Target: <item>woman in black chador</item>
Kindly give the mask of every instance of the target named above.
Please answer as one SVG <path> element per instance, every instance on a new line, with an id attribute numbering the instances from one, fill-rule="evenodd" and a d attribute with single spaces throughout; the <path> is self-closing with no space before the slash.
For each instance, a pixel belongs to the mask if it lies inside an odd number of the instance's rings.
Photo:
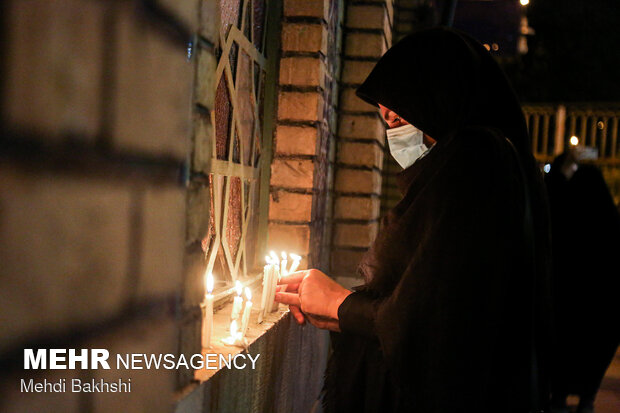
<path id="1" fill-rule="evenodd" d="M 366 282 L 354 292 L 348 291 L 317 270 L 300 271 L 284 279 L 289 290 L 277 294 L 277 300 L 291 305 L 291 311 L 300 323 L 306 319 L 316 326 L 339 332 L 327 370 L 323 400 L 325 411 L 350 412 L 499 413 L 540 411 L 547 395 L 542 374 L 544 365 L 543 332 L 547 330 L 545 316 L 548 234 L 545 197 L 542 180 L 532 155 L 524 118 L 518 103 L 499 67 L 480 44 L 460 32 L 447 29 L 431 29 L 405 37 L 382 57 L 358 91 L 359 97 L 379 107 L 388 127 L 388 145 L 396 161 L 404 168 L 398 179 L 404 197 L 386 217 L 378 237 L 357 269 Z"/>
<path id="2" fill-rule="evenodd" d="M 552 410 L 558 413 L 567 413 L 566 398 L 569 393 L 581 396 L 577 413 L 588 413 L 593 411 L 593 402 L 604 374 L 614 355 L 620 339 L 620 306 L 616 297 L 620 289 L 620 274 L 617 267 L 620 250 L 620 218 L 605 182 L 599 170 L 594 165 L 578 164 L 576 157 L 578 148 L 572 148 L 556 158 L 546 179 L 550 202 L 553 243 L 553 275 L 555 334 L 552 355 Z"/>

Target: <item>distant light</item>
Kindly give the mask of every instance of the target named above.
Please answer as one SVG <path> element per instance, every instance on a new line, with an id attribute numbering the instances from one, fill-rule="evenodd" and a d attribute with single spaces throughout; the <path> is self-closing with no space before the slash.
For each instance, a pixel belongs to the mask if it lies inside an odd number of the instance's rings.
<path id="1" fill-rule="evenodd" d="M 486 48 L 486 50 L 490 51 L 488 50 L 490 50 L 490 45 L 486 43 L 482 45 Z"/>
<path id="2" fill-rule="evenodd" d="M 599 130 L 603 130 L 605 126 L 605 123 L 603 121 L 599 121 L 597 124 L 597 126 Z"/>
<path id="3" fill-rule="evenodd" d="M 499 49 L 499 45 L 497 43 L 493 43 L 492 46 L 493 51 L 498 51 Z"/>
<path id="4" fill-rule="evenodd" d="M 193 42 L 189 41 L 187 47 L 187 60 L 190 61 L 193 54 Z"/>
<path id="5" fill-rule="evenodd" d="M 529 4 L 529 0 L 520 0 L 521 5 L 524 6 L 528 5 Z"/>
<path id="6" fill-rule="evenodd" d="M 576 136 L 572 136 L 570 139 L 570 144 L 573 146 L 577 146 L 579 143 L 579 138 Z"/>
<path id="7" fill-rule="evenodd" d="M 545 164 L 543 169 L 545 173 L 549 173 L 551 169 L 551 165 L 548 163 L 546 164 Z"/>

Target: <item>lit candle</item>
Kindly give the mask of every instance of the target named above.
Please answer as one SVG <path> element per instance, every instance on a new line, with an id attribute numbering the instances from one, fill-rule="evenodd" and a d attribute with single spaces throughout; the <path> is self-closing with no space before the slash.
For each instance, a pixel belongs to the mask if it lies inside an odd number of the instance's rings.
<path id="1" fill-rule="evenodd" d="M 209 348 L 210 344 L 213 327 L 213 297 L 212 293 L 214 285 L 213 275 L 210 272 L 206 274 L 205 281 L 205 285 L 206 289 L 204 301 L 202 306 L 204 311 L 203 315 L 202 330 L 202 348 Z"/>
<path id="2" fill-rule="evenodd" d="M 258 322 L 261 324 L 266 313 L 265 310 L 267 306 L 267 302 L 270 280 L 270 275 L 271 259 L 269 256 L 265 256 L 266 265 L 264 266 L 263 277 L 263 286 L 261 298 L 261 302 L 260 309 L 258 317 Z"/>
<path id="3" fill-rule="evenodd" d="M 288 273 L 292 273 L 296 271 L 297 271 L 298 268 L 302 257 L 296 254 L 290 253 L 289 255 L 292 259 L 293 257 L 293 262 L 288 272 Z"/>
<path id="4" fill-rule="evenodd" d="M 238 331 L 238 327 L 237 320 L 232 320 L 230 327 L 230 336 L 222 339 L 223 343 L 230 346 L 242 346 L 243 344 L 242 334 Z"/>
<path id="5" fill-rule="evenodd" d="M 231 315 L 231 320 L 233 320 L 238 319 L 241 312 L 242 307 L 243 303 L 243 299 L 241 295 L 243 291 L 243 287 L 240 281 L 236 281 L 235 286 L 235 290 L 236 288 L 237 295 L 234 299 L 233 304 Z"/>
<path id="6" fill-rule="evenodd" d="M 282 260 L 280 263 L 280 274 L 281 276 L 285 276 L 288 274 L 287 267 L 286 269 L 288 261 L 287 260 L 287 256 L 286 252 L 283 251 L 281 254 L 282 258 Z"/>
<path id="7" fill-rule="evenodd" d="M 246 334 L 248 328 L 250 316 L 252 305 L 252 300 L 251 302 L 252 297 L 251 290 L 247 287 L 245 287 L 245 293 L 247 301 L 246 301 L 242 318 L 241 326 L 241 335 L 243 338 Z"/>
<path id="8" fill-rule="evenodd" d="M 270 294 L 268 304 L 269 312 L 273 312 L 277 311 L 279 307 L 279 303 L 275 301 L 275 296 L 277 284 L 280 278 L 280 266 L 276 264 L 277 265 L 272 265 L 271 274 L 271 287 L 269 291 Z"/>

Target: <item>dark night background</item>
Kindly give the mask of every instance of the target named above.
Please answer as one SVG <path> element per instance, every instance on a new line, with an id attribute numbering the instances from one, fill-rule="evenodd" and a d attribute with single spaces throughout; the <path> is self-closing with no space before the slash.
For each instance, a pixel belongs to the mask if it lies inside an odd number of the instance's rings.
<path id="1" fill-rule="evenodd" d="M 620 100 L 620 3 L 616 0 L 531 0 L 529 5 L 522 7 L 517 0 L 496 0 L 492 1 L 460 0 L 456 4 L 454 26 L 468 32 L 484 43 L 498 42 L 501 50 L 494 54 L 508 75 L 522 102 L 599 102 Z M 527 15 L 529 25 L 536 33 L 528 38 L 528 53 L 523 55 L 514 54 L 516 39 L 519 33 L 518 21 L 522 12 Z M 440 9 L 447 1 L 436 0 Z"/>
<path id="2" fill-rule="evenodd" d="M 527 54 L 503 62 L 504 67 L 522 101 L 527 102 L 577 102 L 616 101 L 620 100 L 620 5 L 617 0 L 532 0 L 526 8 L 530 26 L 535 30 L 535 35 L 528 39 L 529 50 Z"/>

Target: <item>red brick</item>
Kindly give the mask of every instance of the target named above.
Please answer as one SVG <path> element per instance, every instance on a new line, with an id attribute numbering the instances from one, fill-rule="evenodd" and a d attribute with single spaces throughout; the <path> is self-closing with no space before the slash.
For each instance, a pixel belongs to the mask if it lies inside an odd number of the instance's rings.
<path id="1" fill-rule="evenodd" d="M 386 52 L 387 48 L 386 42 L 383 34 L 375 33 L 359 33 L 353 32 L 347 34 L 345 42 L 345 52 L 346 56 L 367 57 L 379 58 Z"/>
<path id="2" fill-rule="evenodd" d="M 316 142 L 318 131 L 316 127 L 309 127 L 287 126 L 279 125 L 276 130 L 276 153 L 288 155 L 314 155 L 316 152 Z"/>
<path id="3" fill-rule="evenodd" d="M 194 131 L 192 157 L 192 169 L 196 171 L 201 171 L 207 173 L 211 163 L 213 148 L 213 128 L 209 119 L 201 118 L 197 116 L 194 120 Z"/>
<path id="4" fill-rule="evenodd" d="M 377 112 L 378 108 L 374 106 L 369 104 L 365 101 L 358 97 L 355 93 L 355 88 L 349 88 L 351 87 L 342 89 L 340 99 L 340 107 L 342 110 L 358 112 Z"/>
<path id="5" fill-rule="evenodd" d="M 325 0 L 284 0 L 284 16 L 307 17 L 317 17 L 327 19 L 329 10 L 329 1 Z"/>
<path id="6" fill-rule="evenodd" d="M 280 64 L 279 81 L 280 85 L 309 86 L 322 86 L 324 77 L 323 69 L 323 65 L 319 58 L 305 57 L 289 57 L 280 59 Z"/>
<path id="7" fill-rule="evenodd" d="M 140 269 L 140 277 L 138 287 L 138 297 L 148 299 L 153 297 L 170 296 L 176 296 L 181 283 L 185 234 L 185 215 L 184 188 L 171 186 L 161 186 L 147 190 L 144 195 L 143 208 L 143 230 L 141 242 Z"/>
<path id="8" fill-rule="evenodd" d="M 340 116 L 338 132 L 339 137 L 357 139 L 365 139 L 376 140 L 383 145 L 385 140 L 385 129 L 383 121 L 376 116 L 354 115 L 344 114 Z"/>
<path id="9" fill-rule="evenodd" d="M 314 163 L 310 160 L 293 160 L 275 159 L 271 166 L 271 185 L 274 186 L 290 188 L 298 188 L 311 189 L 313 185 Z"/>
<path id="10" fill-rule="evenodd" d="M 97 135 L 100 121 L 100 104 L 101 96 L 103 28 L 104 3 L 75 0 L 61 0 L 54 2 L 44 0 L 10 1 L 5 8 L 7 27 L 5 65 L 7 69 L 3 83 L 5 87 L 3 99 L 3 110 L 11 126 L 33 132 L 55 140 L 70 134 L 86 141 L 93 141 Z"/>
<path id="11" fill-rule="evenodd" d="M 207 108 L 214 109 L 215 89 L 214 85 L 216 84 L 215 75 L 217 64 L 217 58 L 207 51 L 200 49 L 196 55 L 197 61 L 196 95 L 196 100 Z"/>
<path id="12" fill-rule="evenodd" d="M 0 293 L 3 315 L 0 319 L 0 329 L 3 333 L 0 343 L 0 351 L 5 345 L 32 335 L 73 327 L 116 315 L 125 306 L 128 261 L 135 245 L 130 245 L 130 217 L 131 199 L 129 189 L 123 185 L 46 174 L 27 174 L 0 167 L 0 203 L 2 210 L 0 217 L 0 279 L 4 280 Z"/>
<path id="13" fill-rule="evenodd" d="M 187 219 L 186 242 L 188 245 L 196 242 L 201 242 L 206 235 L 208 231 L 210 212 L 210 192 L 208 187 L 193 185 L 191 183 L 187 191 Z"/>
<path id="14" fill-rule="evenodd" d="M 282 30 L 282 50 L 286 51 L 309 52 L 326 52 L 327 36 L 325 27 L 321 24 L 289 23 L 284 23 Z"/>
<path id="15" fill-rule="evenodd" d="M 291 225 L 270 223 L 268 227 L 268 250 L 293 252 L 300 255 L 306 255 L 309 251 L 309 247 L 310 229 L 309 225 Z"/>
<path id="16" fill-rule="evenodd" d="M 220 0 L 202 0 L 200 3 L 200 13 L 199 30 L 200 34 L 216 45 L 219 40 L 220 18 Z"/>
<path id="17" fill-rule="evenodd" d="M 269 220 L 288 221 L 305 221 L 310 222 L 312 209 L 312 195 L 293 193 L 279 190 L 277 191 L 273 191 L 270 195 Z"/>
<path id="18" fill-rule="evenodd" d="M 182 305 L 184 309 L 187 309 L 198 306 L 204 298 L 204 276 L 206 267 L 205 254 L 201 251 L 192 251 L 185 253 L 183 264 L 184 266 L 183 272 L 184 272 L 182 287 Z"/>
<path id="19" fill-rule="evenodd" d="M 278 119 L 295 120 L 312 121 L 321 120 L 323 116 L 323 96 L 318 92 L 280 92 L 279 96 Z"/>
<path id="20" fill-rule="evenodd" d="M 335 189 L 340 192 L 359 193 L 376 194 L 380 194 L 381 186 L 381 176 L 379 172 L 375 170 L 371 171 L 364 170 L 348 169 L 340 167 L 336 172 L 335 185 Z"/>
<path id="21" fill-rule="evenodd" d="M 381 169 L 383 162 L 384 152 L 376 143 L 363 143 L 341 142 L 338 148 L 338 162 L 349 165 L 354 165 L 370 167 L 376 167 Z"/>
<path id="22" fill-rule="evenodd" d="M 198 26 L 199 6 L 199 0 L 160 0 L 161 6 L 172 13 L 175 16 L 192 32 L 196 30 Z"/>
<path id="23" fill-rule="evenodd" d="M 344 62 L 342 78 L 342 82 L 346 84 L 362 84 L 372 70 L 376 64 L 375 62 L 361 61 L 349 60 L 345 60 Z"/>
<path id="24" fill-rule="evenodd" d="M 191 126 L 191 101 L 193 82 L 194 65 L 188 62 L 186 50 L 174 44 L 153 28 L 138 18 L 132 4 L 120 3 L 116 65 L 117 77 L 116 97 L 113 130 L 115 146 L 127 152 L 169 156 L 183 161 L 188 153 L 188 138 Z"/>
<path id="25" fill-rule="evenodd" d="M 368 248 L 374 240 L 378 231 L 378 223 L 358 224 L 352 224 L 338 223 L 335 225 L 334 238 L 334 246 L 361 247 Z"/>
<path id="26" fill-rule="evenodd" d="M 347 7 L 346 27 L 350 28 L 367 29 L 383 29 L 385 21 L 387 18 L 386 8 L 380 4 L 375 5 L 351 5 Z"/>
<path id="27" fill-rule="evenodd" d="M 339 219 L 375 220 L 379 217 L 380 205 L 380 200 L 376 197 L 359 197 L 339 196 L 336 198 L 335 205 L 334 218 Z"/>

